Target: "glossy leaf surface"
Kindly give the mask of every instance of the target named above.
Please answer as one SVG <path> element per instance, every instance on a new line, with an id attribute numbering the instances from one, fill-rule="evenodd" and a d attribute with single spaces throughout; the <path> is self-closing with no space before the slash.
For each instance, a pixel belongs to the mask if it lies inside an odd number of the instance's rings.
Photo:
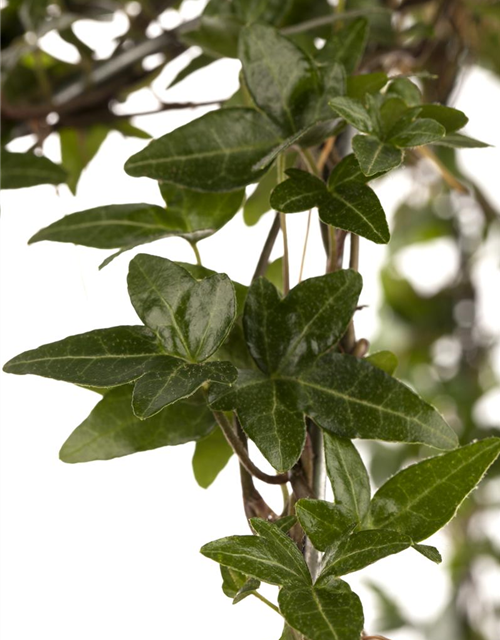
<path id="1" fill-rule="evenodd" d="M 192 398 L 186 401 L 181 401 L 166 409 L 156 416 L 144 421 L 137 418 L 132 411 L 132 386 L 126 385 L 109 391 L 97 405 L 90 414 L 72 433 L 63 445 L 60 452 L 61 460 L 68 463 L 86 462 L 96 460 L 106 460 L 166 446 L 177 445 L 202 439 L 214 428 L 214 418 L 201 398 Z"/>
<path id="2" fill-rule="evenodd" d="M 165 357 L 153 335 L 149 330 L 141 326 L 125 326 L 93 331 L 73 336 L 23 353 L 10 360 L 4 367 L 5 372 L 20 374 L 33 374 L 86 386 L 97 387 L 109 387 L 121 385 L 139 378 L 155 362 Z"/>
<path id="3" fill-rule="evenodd" d="M 229 333 L 236 316 L 236 305 L 234 287 L 226 275 L 216 274 L 199 281 L 195 280 L 185 269 L 166 259 L 139 253 L 130 263 L 128 279 L 129 294 L 135 309 L 142 321 L 158 336 L 167 352 L 171 355 L 193 362 L 201 362 L 214 353 Z"/>
<path id="4" fill-rule="evenodd" d="M 440 529 L 454 516 L 461 503 L 480 481 L 488 469 L 500 454 L 500 438 L 491 437 L 459 448 L 454 451 L 419 462 L 401 471 L 388 480 L 377 492 L 372 500 L 369 518 L 370 526 L 376 528 L 388 528 L 397 530 L 410 536 L 415 543 L 427 538 Z"/>
<path id="5" fill-rule="evenodd" d="M 346 514 L 345 511 L 338 506 L 324 500 L 304 499 L 300 499 L 295 506 L 298 519 L 302 527 L 316 549 L 323 551 L 328 547 L 340 539 L 353 524 L 353 519 Z"/>
<path id="6" fill-rule="evenodd" d="M 259 180 L 271 162 L 261 161 L 282 143 L 282 138 L 269 119 L 254 109 L 236 108 L 228 108 L 211 112 L 150 143 L 145 149 L 129 159 L 125 166 L 126 172 L 135 177 L 144 176 L 172 183 L 181 186 L 202 191 L 217 192 L 235 190 Z"/>
<path id="7" fill-rule="evenodd" d="M 364 620 L 362 606 L 358 597 L 345 582 L 338 580 L 325 586 L 309 586 L 291 585 L 280 590 L 278 601 L 281 612 L 289 624 L 310 640 L 354 640 L 360 637 Z"/>

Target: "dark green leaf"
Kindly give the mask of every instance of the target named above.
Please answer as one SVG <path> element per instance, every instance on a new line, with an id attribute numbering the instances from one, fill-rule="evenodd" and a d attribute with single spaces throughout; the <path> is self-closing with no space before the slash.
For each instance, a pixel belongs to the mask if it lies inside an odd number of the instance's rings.
<path id="1" fill-rule="evenodd" d="M 403 152 L 391 145 L 382 142 L 371 136 L 366 136 L 356 135 L 352 142 L 353 149 L 362 171 L 367 176 L 372 176 L 378 173 L 386 172 L 399 166 L 403 160 Z"/>
<path id="2" fill-rule="evenodd" d="M 4 367 L 4 371 L 21 375 L 26 374 L 33 374 L 86 386 L 97 387 L 109 387 L 121 385 L 139 378 L 155 362 L 165 357 L 153 335 L 149 330 L 141 326 L 124 326 L 93 331 L 73 336 L 23 353 L 10 360 Z"/>
<path id="3" fill-rule="evenodd" d="M 1 177 L 0 189 L 13 189 L 29 187 L 44 184 L 52 184 L 56 185 L 65 182 L 67 178 L 66 171 L 60 166 L 54 163 L 47 158 L 29 152 L 25 153 L 11 153 L 2 148 L 1 153 Z"/>
<path id="4" fill-rule="evenodd" d="M 440 529 L 453 518 L 459 506 L 481 480 L 488 469 L 500 453 L 500 438 L 491 437 L 462 447 L 448 453 L 419 462 L 401 471 L 388 480 L 377 492 L 372 500 L 369 519 L 370 527 L 395 529 L 410 536 L 415 543 L 427 538 Z"/>
<path id="5" fill-rule="evenodd" d="M 372 130 L 373 126 L 370 115 L 362 103 L 358 100 L 347 97 L 337 97 L 329 101 L 330 106 L 333 110 L 336 113 L 350 124 L 360 131 L 368 133 Z"/>
<path id="6" fill-rule="evenodd" d="M 133 402 L 134 413 L 140 418 L 148 418 L 156 414 L 165 407 L 190 396 L 209 380 L 223 384 L 231 384 L 237 377 L 237 371 L 230 362 L 210 362 L 202 364 L 191 364 L 177 358 L 165 357 L 148 369 L 146 373 L 138 379 L 134 387 Z"/>
<path id="7" fill-rule="evenodd" d="M 201 54 L 192 59 L 181 71 L 177 73 L 173 80 L 168 84 L 167 88 L 171 88 L 195 72 L 206 67 L 211 64 L 216 60 L 213 56 L 211 56 L 201 53 Z"/>
<path id="8" fill-rule="evenodd" d="M 338 506 L 324 500 L 300 499 L 295 505 L 297 516 L 302 527 L 316 549 L 323 551 L 328 547 L 340 539 L 353 525 L 353 520 Z"/>
<path id="9" fill-rule="evenodd" d="M 166 259 L 139 253 L 130 263 L 128 279 L 128 287 L 132 303 L 142 321 L 158 336 L 167 352 L 171 355 L 195 362 L 201 362 L 214 353 L 227 336 L 234 322 L 236 315 L 236 305 L 234 287 L 226 275 L 216 274 L 199 281 L 195 280 L 185 269 Z"/>
<path id="10" fill-rule="evenodd" d="M 419 146 L 431 143 L 444 137 L 446 133 L 445 128 L 437 121 L 427 118 L 419 118 L 405 126 L 399 126 L 398 122 L 390 132 L 391 137 L 389 142 L 394 145 L 402 148 Z"/>
<path id="11" fill-rule="evenodd" d="M 376 72 L 378 73 L 365 74 L 348 77 L 346 85 L 347 97 L 362 101 L 367 93 L 377 93 L 385 86 L 388 81 L 388 78 L 386 74 L 382 72 Z"/>
<path id="12" fill-rule="evenodd" d="M 491 146 L 488 144 L 483 142 L 465 135 L 457 133 L 451 133 L 442 138 L 435 141 L 434 140 L 434 144 L 447 147 L 456 148 L 485 148 Z"/>
<path id="13" fill-rule="evenodd" d="M 320 92 L 320 80 L 312 62 L 295 44 L 280 34 L 272 27 L 260 24 L 254 24 L 245 28 L 241 31 L 239 43 L 239 53 L 247 86 L 257 106 L 265 112 L 286 134 L 290 135 L 304 126 L 303 115 L 312 97 Z"/>
<path id="14" fill-rule="evenodd" d="M 253 594 L 260 586 L 260 581 L 254 578 L 248 578 L 244 585 L 239 589 L 233 600 L 233 604 L 236 604 L 240 602 L 248 596 Z"/>
<path id="15" fill-rule="evenodd" d="M 326 553 L 323 563 L 323 568 L 317 582 L 318 585 L 327 584 L 330 580 L 359 570 L 383 558 L 409 548 L 413 542 L 409 536 L 396 531 L 384 530 L 364 530 L 348 536 Z"/>
<path id="16" fill-rule="evenodd" d="M 345 582 L 339 580 L 324 586 L 309 586 L 293 585 L 287 586 L 280 590 L 278 601 L 281 612 L 289 624 L 310 640 L 357 640 L 361 635 L 364 620 L 362 606 L 358 597 Z"/>
<path id="17" fill-rule="evenodd" d="M 243 212 L 244 221 L 249 226 L 253 226 L 259 221 L 261 217 L 271 209 L 270 198 L 271 192 L 277 184 L 277 172 L 274 166 L 264 176 L 260 181 L 252 195 L 248 197 L 244 205 Z"/>
<path id="18" fill-rule="evenodd" d="M 425 402 L 405 385 L 364 360 L 350 356 L 331 353 L 325 356 L 311 369 L 300 375 L 300 383 L 309 396 L 307 414 L 326 430 L 345 437 L 377 439 L 396 442 L 421 443 L 440 449 L 451 449 L 457 446 L 457 436 L 435 409 Z"/>
<path id="19" fill-rule="evenodd" d="M 357 182 L 364 184 L 375 177 L 368 177 L 364 175 L 354 154 L 350 154 L 346 156 L 338 163 L 330 174 L 327 185 L 330 191 L 334 191 L 337 187 L 346 183 Z"/>
<path id="20" fill-rule="evenodd" d="M 419 89 L 409 78 L 397 78 L 392 80 L 387 90 L 386 96 L 390 97 L 392 96 L 401 98 L 409 107 L 418 106 L 420 105 L 422 97 Z"/>
<path id="21" fill-rule="evenodd" d="M 225 595 L 232 599 L 236 596 L 238 592 L 248 580 L 248 576 L 228 567 L 221 565 L 220 567 L 221 575 L 223 579 L 222 589 Z"/>
<path id="22" fill-rule="evenodd" d="M 351 517 L 355 522 L 361 522 L 369 508 L 371 494 L 369 477 L 364 464 L 354 444 L 348 439 L 324 432 L 323 434 L 327 473 L 331 483 L 335 499 L 335 504 Z"/>
<path id="23" fill-rule="evenodd" d="M 416 544 L 411 545 L 415 550 L 428 559 L 434 563 L 439 564 L 443 561 L 440 553 L 438 549 L 432 546 L 428 545 Z"/>
<path id="24" fill-rule="evenodd" d="M 366 357 L 366 360 L 371 364 L 386 372 L 386 374 L 393 375 L 398 365 L 398 360 L 395 354 L 389 351 L 386 350 L 382 351 L 376 352 Z"/>
<path id="25" fill-rule="evenodd" d="M 283 213 L 291 213 L 303 211 L 314 208 L 329 199 L 325 184 L 322 180 L 308 172 L 296 169 L 288 169 L 287 173 L 290 177 L 289 179 L 280 183 L 272 192 L 270 202 L 272 208 Z"/>
<path id="26" fill-rule="evenodd" d="M 137 418 L 132 411 L 132 386 L 126 385 L 108 391 L 86 419 L 76 428 L 63 445 L 60 452 L 60 459 L 64 462 L 71 463 L 86 462 L 96 460 L 105 460 L 166 446 L 181 444 L 206 437 L 214 425 L 214 418 L 201 398 L 191 398 L 186 401 L 181 401 L 163 411 L 159 415 L 144 421 Z"/>
<path id="27" fill-rule="evenodd" d="M 282 532 L 286 533 L 296 524 L 297 520 L 296 516 L 284 516 L 275 521 L 274 523 Z"/>
<path id="28" fill-rule="evenodd" d="M 138 177 L 143 176 L 165 181 L 196 190 L 217 192 L 234 190 L 258 181 L 273 160 L 264 161 L 265 157 L 280 146 L 283 140 L 268 118 L 254 109 L 238 108 L 227 108 L 211 112 L 150 143 L 144 150 L 133 156 L 126 162 L 125 169 L 130 175 Z"/>
<path id="29" fill-rule="evenodd" d="M 214 481 L 226 465 L 233 453 L 233 452 L 220 428 L 215 428 L 208 436 L 197 443 L 192 461 L 193 470 L 196 481 L 203 488 L 208 488 Z"/>
<path id="30" fill-rule="evenodd" d="M 102 124 L 97 124 L 84 129 L 70 128 L 63 128 L 59 130 L 62 165 L 68 174 L 67 183 L 72 193 L 75 195 L 78 182 L 82 172 L 94 157 L 105 140 L 110 131 L 110 127 Z"/>
<path id="31" fill-rule="evenodd" d="M 305 441 L 306 431 L 304 415 L 297 407 L 297 395 L 301 392 L 295 383 L 271 379 L 259 372 L 249 371 L 241 371 L 237 381 L 231 388 L 214 386 L 210 391 L 210 400 L 212 408 L 223 411 L 235 409 L 245 433 L 257 446 L 273 467 L 280 472 L 290 469 L 300 457 Z"/>
<path id="32" fill-rule="evenodd" d="M 353 73 L 358 65 L 364 52 L 368 36 L 369 29 L 367 20 L 363 18 L 358 18 L 349 23 L 343 28 L 335 32 L 327 41 L 316 57 L 318 63 L 328 65 L 334 62 L 341 63 L 345 68 L 348 74 Z"/>
<path id="33" fill-rule="evenodd" d="M 436 104 L 425 104 L 420 107 L 419 118 L 429 118 L 441 124 L 445 129 L 447 134 L 454 132 L 462 128 L 467 124 L 468 120 L 467 116 L 461 111 L 444 105 Z"/>

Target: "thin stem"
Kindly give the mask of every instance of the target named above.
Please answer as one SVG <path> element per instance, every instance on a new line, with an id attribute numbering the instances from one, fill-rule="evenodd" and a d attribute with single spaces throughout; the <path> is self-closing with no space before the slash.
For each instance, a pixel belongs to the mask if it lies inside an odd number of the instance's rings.
<path id="1" fill-rule="evenodd" d="M 319 177 L 319 174 L 315 159 L 314 158 L 311 153 L 308 149 L 300 149 L 300 153 L 303 159 L 313 174 Z"/>
<path id="2" fill-rule="evenodd" d="M 331 24 L 339 20 L 353 19 L 357 17 L 363 17 L 368 14 L 378 14 L 391 12 L 391 10 L 387 8 L 377 8 L 367 8 L 360 10 L 355 10 L 347 11 L 333 15 L 323 16 L 281 29 L 281 33 L 287 35 L 291 35 L 307 31 Z"/>
<path id="3" fill-rule="evenodd" d="M 276 612 L 280 615 L 281 615 L 279 608 L 262 595 L 256 591 L 252 592 L 253 597 L 254 596 Z"/>
<path id="4" fill-rule="evenodd" d="M 306 231 L 302 255 L 300 268 L 298 281 L 301 282 L 302 280 L 305 263 L 307 248 L 309 237 L 312 214 L 311 209 L 308 214 L 307 221 Z"/>
<path id="5" fill-rule="evenodd" d="M 244 445 L 231 426 L 223 412 L 217 411 L 213 411 L 214 416 L 229 444 L 239 459 L 244 468 L 252 475 L 258 479 L 269 484 L 282 484 L 289 481 L 289 473 L 274 475 L 270 475 L 264 472 L 260 469 L 252 462 Z"/>
<path id="6" fill-rule="evenodd" d="M 337 267 L 338 256 L 337 255 L 337 248 L 336 231 L 335 227 L 328 225 L 329 247 L 329 254 L 328 256 L 326 272 L 330 273 L 335 271 Z"/>
<path id="7" fill-rule="evenodd" d="M 455 177 L 446 167 L 441 161 L 431 150 L 424 146 L 415 149 L 415 152 L 419 155 L 431 161 L 439 171 L 443 179 L 448 185 L 451 188 L 463 194 L 468 194 L 469 192 L 466 186 L 456 179 Z"/>
<path id="8" fill-rule="evenodd" d="M 252 278 L 252 282 L 265 274 L 269 261 L 270 256 L 280 229 L 280 220 L 278 212 L 275 216 L 274 220 L 267 237 L 257 264 L 254 274 Z"/>
<path id="9" fill-rule="evenodd" d="M 190 244 L 192 248 L 196 258 L 196 261 L 197 265 L 202 266 L 201 256 L 196 242 L 190 242 Z"/>
<path id="10" fill-rule="evenodd" d="M 280 212 L 279 215 L 281 229 L 283 238 L 283 247 L 284 251 L 283 260 L 283 292 L 286 296 L 290 289 L 289 257 L 288 235 L 287 232 L 286 215 Z M 277 180 L 278 184 L 285 180 L 285 168 L 284 155 L 282 154 L 278 157 L 277 164 Z"/>
<path id="11" fill-rule="evenodd" d="M 359 269 L 359 249 L 360 245 L 359 240 L 359 236 L 351 232 L 350 258 L 349 267 L 357 272 Z"/>
<path id="12" fill-rule="evenodd" d="M 326 474 L 323 447 L 323 437 L 321 429 L 311 421 L 309 425 L 309 431 L 311 438 L 313 453 L 313 491 L 316 499 L 324 499 L 325 495 Z M 307 537 L 305 549 L 305 559 L 311 574 L 314 581 L 318 572 L 321 555 L 319 551 L 312 545 L 311 540 Z"/>

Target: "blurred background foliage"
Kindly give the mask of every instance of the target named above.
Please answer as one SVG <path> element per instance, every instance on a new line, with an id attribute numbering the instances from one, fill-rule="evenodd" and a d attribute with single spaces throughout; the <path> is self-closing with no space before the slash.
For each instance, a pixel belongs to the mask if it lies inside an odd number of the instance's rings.
<path id="1" fill-rule="evenodd" d="M 1 125 L 2 147 L 30 134 L 37 136 L 29 151 L 41 155 L 44 141 L 52 132 L 59 134 L 62 170 L 54 182 L 64 181 L 75 194 L 81 174 L 112 130 L 144 139 L 150 136 L 134 125 L 134 116 L 122 115 L 117 107 L 136 91 L 149 85 L 171 61 L 194 45 L 197 52 L 171 83 L 170 87 L 222 57 L 235 57 L 239 30 L 243 24 L 255 20 L 270 22 L 308 51 L 331 33 L 333 4 L 323 0 L 145 0 L 133 2 L 114 0 L 9 0 L 1 9 L 2 85 Z M 500 220 L 498 206 L 489 200 L 474 179 L 473 168 L 465 172 L 457 162 L 455 149 L 434 147 L 440 171 L 429 173 L 416 155 L 411 157 L 413 185 L 411 194 L 397 210 L 392 223 L 392 238 L 381 275 L 383 298 L 380 310 L 382 328 L 372 348 L 393 350 L 399 358 L 398 374 L 444 413 L 464 443 L 499 431 L 500 424 L 485 420 L 480 411 L 481 400 L 498 385 L 491 362 L 496 338 L 478 319 L 478 263 L 485 250 L 500 257 Z M 360 72 L 423 73 L 419 82 L 426 101 L 449 102 L 468 65 L 479 65 L 500 75 L 500 2 L 493 0 L 338 0 L 337 10 L 368 17 L 372 33 Z M 416 620 L 409 620 L 380 583 L 370 585 L 379 607 L 378 630 L 387 633 L 405 627 L 419 630 L 428 640 L 497 640 L 500 636 L 500 612 L 482 586 L 480 573 L 500 564 L 499 538 L 491 534 L 498 530 L 500 503 L 500 464 L 496 466 L 446 531 L 452 549 L 445 562 L 452 586 L 448 603 L 433 623 L 419 629 Z M 454 277 L 430 292 L 419 289 L 402 267 L 401 257 L 411 249 L 425 261 L 426 247 L 437 241 L 446 242 L 458 259 Z M 370 444 L 371 474 L 377 486 L 404 464 L 428 453 L 414 446 L 390 446 Z M 103 57 L 77 35 L 80 20 L 108 21 L 119 12 L 127 17 L 127 29 L 109 45 L 109 54 Z M 245 205 L 245 221 L 253 225 L 268 208 L 268 195 L 277 177 L 271 170 Z M 78 51 L 79 62 L 70 63 L 46 53 L 39 43 L 51 31 Z M 194 106 L 160 101 L 154 113 Z M 229 104 L 246 104 L 250 98 L 242 85 Z M 182 23 L 176 13 L 188 4 L 192 18 Z M 203 100 L 203 96 L 193 96 L 193 104 Z M 165 21 L 179 26 L 164 28 Z"/>

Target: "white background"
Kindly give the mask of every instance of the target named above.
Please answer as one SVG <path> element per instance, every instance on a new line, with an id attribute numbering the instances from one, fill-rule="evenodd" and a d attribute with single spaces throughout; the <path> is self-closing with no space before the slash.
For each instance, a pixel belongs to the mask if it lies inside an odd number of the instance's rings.
<path id="1" fill-rule="evenodd" d="M 106 462 L 66 465 L 58 460 L 58 450 L 71 431 L 86 417 L 99 398 L 93 392 L 42 378 L 2 375 L 1 494 L 2 524 L 1 553 L 1 636 L 3 640 L 29 640 L 43 637 L 52 640 L 190 640 L 201 635 L 219 640 L 279 639 L 282 624 L 278 616 L 252 597 L 235 607 L 221 592 L 218 566 L 197 553 L 201 545 L 220 536 L 248 532 L 241 504 L 237 464 L 233 459 L 208 491 L 198 488 L 190 471 L 193 445 L 158 450 Z M 27 240 L 39 229 L 71 212 L 103 204 L 138 202 L 162 203 L 154 181 L 130 178 L 122 171 L 123 162 L 146 143 L 112 133 L 82 178 L 76 199 L 66 187 L 44 186 L 2 193 L 2 363 L 22 351 L 91 329 L 138 322 L 125 290 L 128 261 L 139 251 L 193 262 L 192 249 L 181 240 L 169 239 L 128 252 L 99 273 L 97 267 L 108 253 L 70 245 L 44 242 L 27 247 Z M 466 132 L 498 146 L 492 149 L 463 151 L 460 155 L 493 200 L 500 202 L 498 110 L 500 87 L 486 71 L 467 71 L 455 103 L 471 117 Z M 445 569 L 426 562 L 412 550 L 381 562 L 362 574 L 377 579 L 396 597 L 413 619 L 431 619 L 445 601 L 448 587 Z M 272 217 L 268 215 L 255 227 L 247 228 L 240 214 L 221 231 L 200 245 L 204 265 L 248 284 Z M 165 92 L 164 86 L 187 61 L 185 55 L 155 81 L 156 94 L 169 101 L 228 97 L 237 85 L 238 62 L 225 61 Z M 455 274 L 454 254 L 439 243 L 425 253 L 408 253 L 405 264 L 422 290 L 430 292 Z M 370 305 L 357 320 L 357 335 L 369 337 L 377 333 L 378 273 L 385 249 L 362 240 L 361 269 L 365 282 L 361 303 Z M 475 270 L 483 291 L 480 322 L 492 333 L 498 333 L 498 296 L 486 296 L 486 291 L 500 291 L 499 257 L 485 251 Z M 405 168 L 377 185 L 377 193 L 389 214 L 407 194 L 411 178 Z M 198 116 L 201 112 L 171 112 L 135 121 L 157 137 Z M 124 23 L 119 17 L 110 25 L 80 25 L 81 35 L 105 52 L 105 36 L 122 31 Z M 292 277 L 296 279 L 307 214 L 288 216 L 293 256 Z M 315 225 L 307 259 L 306 275 L 321 274 L 325 258 Z M 130 113 L 156 107 L 156 99 L 148 91 L 140 91 L 126 103 Z M 364 600 L 368 630 L 374 632 L 371 596 L 356 574 L 349 581 Z M 481 405 L 477 415 L 486 423 L 498 415 L 498 394 L 492 394 Z M 408 628 L 391 634 L 391 640 L 422 640 L 422 636 Z M 54 36 L 45 40 L 46 50 L 72 55 Z M 49 137 L 44 152 L 55 161 L 59 160 L 58 140 Z M 262 488 L 274 506 L 280 507 L 279 489 Z M 446 539 L 440 534 L 435 538 L 446 560 Z M 485 571 L 481 578 L 494 586 L 498 576 Z M 21 141 L 13 150 L 25 149 L 31 141 Z M 273 257 L 281 255 L 280 241 Z M 492 357 L 498 369 L 498 352 Z"/>

